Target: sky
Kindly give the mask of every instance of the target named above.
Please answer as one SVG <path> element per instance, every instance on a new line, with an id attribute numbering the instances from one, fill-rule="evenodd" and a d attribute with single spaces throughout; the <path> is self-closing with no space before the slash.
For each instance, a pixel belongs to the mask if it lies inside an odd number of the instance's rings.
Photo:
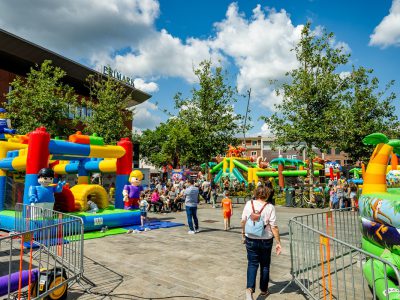
<path id="1" fill-rule="evenodd" d="M 400 0 L 355 0 L 351 1 L 301 0 L 240 0 L 235 2 L 223 0 L 73 0 L 67 1 L 55 0 L 0 0 L 0 28 L 8 31 L 99 71 L 103 66 L 108 65 L 134 80 L 136 87 L 152 95 L 151 99 L 137 107 L 133 125 L 136 130 L 154 129 L 160 122 L 165 122 L 168 118 L 163 109 L 173 111 L 173 96 L 180 91 L 184 97 L 189 97 L 191 89 L 197 84 L 193 71 L 201 61 L 208 59 L 228 71 L 228 83 L 236 87 L 243 96 L 251 88 L 250 107 L 253 127 L 247 135 L 269 135 L 269 130 L 259 118 L 270 115 L 274 110 L 274 105 L 282 100 L 273 93 L 276 86 L 271 84 L 271 79 L 279 84 L 285 80 L 285 73 L 296 67 L 297 63 L 292 50 L 299 39 L 302 28 L 307 21 L 311 21 L 313 30 L 318 32 L 323 28 L 335 34 L 334 46 L 341 47 L 351 54 L 351 60 L 340 72 L 350 71 L 353 65 L 374 69 L 374 75 L 378 77 L 382 87 L 390 80 L 396 80 L 393 91 L 400 96 Z M 241 115 L 246 112 L 247 97 L 239 97 L 234 110 Z M 395 99 L 396 112 L 400 112 L 399 100 Z"/>

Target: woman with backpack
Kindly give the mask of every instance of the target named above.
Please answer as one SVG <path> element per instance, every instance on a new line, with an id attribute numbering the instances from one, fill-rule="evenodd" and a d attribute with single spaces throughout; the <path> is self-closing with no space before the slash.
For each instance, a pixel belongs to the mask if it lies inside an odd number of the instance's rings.
<path id="1" fill-rule="evenodd" d="M 255 291 L 255 286 L 257 273 L 259 266 L 261 270 L 260 275 L 260 288 L 261 292 L 260 296 L 266 296 L 269 294 L 268 289 L 271 255 L 273 244 L 273 238 L 276 238 L 276 252 L 278 256 L 281 252 L 281 248 L 279 232 L 276 220 L 275 208 L 272 204 L 267 202 L 271 190 L 263 186 L 258 186 L 255 191 L 255 200 L 251 200 L 247 202 L 244 208 L 241 221 L 243 241 L 246 245 L 248 263 L 247 272 L 247 277 L 246 300 L 253 300 L 253 294 Z"/>

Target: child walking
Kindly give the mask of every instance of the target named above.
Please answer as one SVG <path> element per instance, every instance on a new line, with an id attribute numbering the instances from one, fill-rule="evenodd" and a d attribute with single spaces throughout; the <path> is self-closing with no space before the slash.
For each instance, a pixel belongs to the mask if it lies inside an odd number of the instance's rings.
<path id="1" fill-rule="evenodd" d="M 226 198 L 222 199 L 221 206 L 223 211 L 224 223 L 224 228 L 226 232 L 228 229 L 232 229 L 230 227 L 230 219 L 233 214 L 232 202 L 230 198 L 229 197 L 229 191 L 226 191 L 225 193 L 225 197 Z"/>
<path id="2" fill-rule="evenodd" d="M 145 195 L 142 195 L 141 198 L 139 205 L 141 217 L 141 226 L 143 227 L 147 220 L 147 213 L 149 205 L 146 199 L 145 200 Z"/>

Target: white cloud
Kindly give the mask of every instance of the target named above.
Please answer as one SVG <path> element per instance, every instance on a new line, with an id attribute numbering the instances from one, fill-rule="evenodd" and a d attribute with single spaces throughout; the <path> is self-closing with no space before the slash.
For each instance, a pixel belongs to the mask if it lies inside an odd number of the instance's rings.
<path id="1" fill-rule="evenodd" d="M 260 135 L 264 137 L 269 137 L 273 136 L 272 132 L 269 126 L 265 123 L 261 126 L 261 131 L 256 134 L 259 135 Z"/>
<path id="2" fill-rule="evenodd" d="M 248 22 L 245 17 L 246 16 L 239 14 L 237 4 L 231 4 L 226 14 L 226 19 L 221 22 L 216 24 L 218 31 L 214 46 L 219 48 L 225 53 L 234 58 L 236 63 L 240 69 L 240 73 L 238 79 L 238 83 L 240 90 L 246 89 L 251 81 L 253 86 L 259 87 L 266 85 L 266 80 L 281 77 L 289 70 L 297 66 L 297 62 L 294 53 L 291 51 L 300 37 L 302 26 L 293 27 L 289 15 L 283 10 L 279 12 L 271 10 L 267 17 L 258 5 L 253 11 L 253 15 Z"/>
<path id="3" fill-rule="evenodd" d="M 27 0 L 17 1 L 0 1 L 0 27 L 33 42 L 62 54 L 87 59 L 94 53 L 98 51 L 105 51 L 110 52 L 128 47 L 134 46 L 148 34 L 153 28 L 154 21 L 159 15 L 159 4 L 157 0 L 74 0 L 64 1 L 42 0 L 33 1 Z"/>
<path id="4" fill-rule="evenodd" d="M 104 56 L 104 53 L 92 57 L 93 64 L 100 65 L 108 64 L 124 73 L 142 77 L 155 77 L 159 76 L 170 77 L 180 77 L 191 83 L 195 82 L 196 78 L 193 72 L 193 68 L 196 68 L 201 61 L 206 59 L 210 59 L 215 62 L 219 60 L 223 60 L 222 56 L 211 48 L 209 40 L 202 40 L 194 38 L 188 38 L 184 43 L 181 39 L 172 36 L 164 29 L 159 32 L 154 31 L 145 38 L 140 41 L 134 51 L 118 55 L 112 58 L 110 56 Z"/>
<path id="5" fill-rule="evenodd" d="M 351 76 L 351 72 L 347 71 L 344 71 L 339 74 L 339 75 L 341 79 L 344 79 Z"/>
<path id="6" fill-rule="evenodd" d="M 393 0 L 392 5 L 390 9 L 389 15 L 385 16 L 378 26 L 374 30 L 373 34 L 370 35 L 370 40 L 369 45 L 374 46 L 379 46 L 383 48 L 393 45 L 396 46 L 400 46 L 400 0 Z"/>
<path id="7" fill-rule="evenodd" d="M 165 29 L 158 31 L 154 24 L 160 13 L 158 0 L 72 0 L 63 2 L 50 0 L 21 1 L 0 1 L 0 27 L 57 52 L 88 63 L 100 70 L 101 66 L 108 65 L 134 79 L 136 87 L 150 93 L 158 91 L 157 79 L 171 77 L 182 78 L 190 83 L 197 82 L 193 71 L 203 59 L 211 59 L 215 65 L 220 61 L 223 65 L 232 62 L 238 68 L 237 85 L 240 93 L 252 88 L 252 102 L 256 101 L 259 106 L 272 110 L 274 105 L 282 100 L 273 93 L 274 86 L 269 84 L 269 80 L 284 80 L 286 72 L 297 67 L 297 60 L 292 50 L 299 39 L 303 25 L 293 25 L 289 14 L 284 10 L 265 9 L 258 5 L 253 9 L 251 16 L 246 16 L 239 11 L 238 3 L 230 4 L 223 19 L 214 24 L 214 34 L 206 38 L 189 37 L 184 39 L 174 36 Z M 140 128 L 153 127 L 162 119 L 154 113 L 157 108 L 147 102 L 138 106 L 133 126 Z M 315 31 L 322 31 L 322 27 L 317 27 Z M 337 43 L 346 48 L 347 44 Z"/>
<path id="8" fill-rule="evenodd" d="M 267 16 L 258 4 L 249 20 L 243 14 L 239 13 L 237 4 L 234 3 L 229 6 L 224 20 L 215 24 L 217 30 L 217 34 L 212 46 L 232 57 L 239 69 L 237 80 L 238 89 L 242 92 L 252 87 L 253 96 L 260 98 L 268 105 L 275 102 L 268 102 L 270 91 L 268 88 L 269 80 L 278 80 L 283 79 L 286 72 L 296 67 L 297 63 L 293 49 L 300 37 L 302 25 L 294 26 L 291 21 L 289 16 L 285 10 L 277 11 L 273 10 L 269 10 Z"/>
<path id="9" fill-rule="evenodd" d="M 146 83 L 143 79 L 139 78 L 137 78 L 134 80 L 134 84 L 136 88 L 142 91 L 149 93 L 157 92 L 159 89 L 158 84 L 154 82 L 148 82 Z"/>
<path id="10" fill-rule="evenodd" d="M 135 130 L 139 130 L 139 133 L 140 132 L 145 129 L 154 129 L 161 121 L 161 117 L 155 113 L 158 109 L 158 107 L 153 103 L 149 101 L 147 101 L 143 103 L 136 106 L 135 107 L 135 113 L 133 121 L 133 129 Z"/>
<path id="11" fill-rule="evenodd" d="M 261 99 L 268 104 L 268 98 L 272 100 L 269 104 L 273 104 L 276 99 L 270 97 L 271 92 L 267 87 L 269 79 L 282 79 L 285 73 L 298 65 L 292 50 L 300 36 L 302 25 L 297 26 L 293 25 L 288 14 L 283 10 L 278 12 L 270 9 L 267 16 L 259 5 L 254 9 L 250 20 L 240 13 L 237 4 L 233 3 L 228 7 L 225 19 L 215 24 L 215 36 L 205 39 L 189 38 L 184 41 L 171 35 L 164 29 L 159 32 L 154 31 L 139 42 L 135 50 L 112 57 L 103 53 L 92 57 L 92 62 L 97 65 L 109 64 L 113 67 L 129 75 L 144 77 L 180 77 L 192 84 L 197 79 L 193 73 L 193 69 L 204 59 L 211 59 L 216 65 L 219 59 L 222 63 L 227 63 L 228 57 L 232 58 L 238 69 L 237 83 L 240 93 L 252 87 L 254 98 Z"/>

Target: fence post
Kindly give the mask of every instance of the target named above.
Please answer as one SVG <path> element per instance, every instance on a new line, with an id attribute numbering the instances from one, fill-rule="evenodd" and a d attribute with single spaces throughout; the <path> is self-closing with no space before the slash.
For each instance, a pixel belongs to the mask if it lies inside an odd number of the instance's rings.
<path id="1" fill-rule="evenodd" d="M 325 267 L 324 263 L 325 257 L 326 256 L 327 267 L 328 283 L 329 299 L 331 300 L 333 299 L 332 294 L 332 282 L 331 278 L 330 261 L 330 251 L 329 238 L 322 235 L 320 235 L 320 250 L 322 278 L 323 296 L 324 300 L 326 299 L 326 295 L 325 276 Z M 325 253 L 326 255 L 323 254 Z"/>

